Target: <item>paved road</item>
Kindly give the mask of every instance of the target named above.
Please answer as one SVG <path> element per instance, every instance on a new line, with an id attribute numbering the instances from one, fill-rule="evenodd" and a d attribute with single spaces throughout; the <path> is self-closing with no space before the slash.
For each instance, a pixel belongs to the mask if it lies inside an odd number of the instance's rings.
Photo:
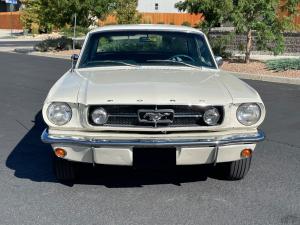
<path id="1" fill-rule="evenodd" d="M 39 42 L 41 41 L 39 40 L 17 40 L 19 39 L 12 40 L 8 39 L 2 40 L 0 38 L 0 47 L 29 47 L 33 46 Z"/>
<path id="2" fill-rule="evenodd" d="M 34 46 L 41 41 L 39 40 L 31 40 L 9 39 L 0 39 L 0 52 L 13 52 L 16 50 L 14 49 L 19 49 L 19 51 L 26 51 L 24 52 L 32 51 Z"/>
<path id="3" fill-rule="evenodd" d="M 268 110 L 267 118 L 262 127 L 268 135 L 268 139 L 257 147 L 250 172 L 244 180 L 233 182 L 219 180 L 207 176 L 205 169 L 196 167 L 171 171 L 134 171 L 115 168 L 98 168 L 94 170 L 82 167 L 82 174 L 89 174 L 72 186 L 58 183 L 52 173 L 49 146 L 40 142 L 40 134 L 44 127 L 40 113 L 41 106 L 49 88 L 69 66 L 69 61 L 16 54 L 0 53 L 0 152 L 0 224 L 118 224 L 217 224 L 232 225 L 253 224 L 257 225 L 278 224 L 300 224 L 300 119 L 299 115 L 300 105 L 300 86 L 284 85 L 252 81 L 248 83 L 260 92 Z"/>

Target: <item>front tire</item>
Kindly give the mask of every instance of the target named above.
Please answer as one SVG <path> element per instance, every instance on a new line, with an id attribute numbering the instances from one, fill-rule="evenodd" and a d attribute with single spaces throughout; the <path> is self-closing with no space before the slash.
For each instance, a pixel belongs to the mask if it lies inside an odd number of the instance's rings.
<path id="1" fill-rule="evenodd" d="M 55 174 L 57 179 L 61 181 L 71 181 L 75 179 L 76 178 L 75 173 L 75 167 L 74 162 L 72 162 L 53 156 L 53 164 L 54 172 Z"/>
<path id="2" fill-rule="evenodd" d="M 250 158 L 247 158 L 235 161 L 222 163 L 216 165 L 216 171 L 218 175 L 225 179 L 230 180 L 240 180 L 244 178 L 248 172 L 250 168 L 251 162 L 252 157 L 248 157 Z"/>

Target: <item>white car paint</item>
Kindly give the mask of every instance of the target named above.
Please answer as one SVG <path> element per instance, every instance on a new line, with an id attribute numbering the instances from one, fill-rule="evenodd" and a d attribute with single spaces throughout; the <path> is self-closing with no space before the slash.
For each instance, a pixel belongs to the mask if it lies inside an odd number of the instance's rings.
<path id="1" fill-rule="evenodd" d="M 170 139 L 183 138 L 217 138 L 223 135 L 243 133 L 241 134 L 253 133 L 257 131 L 257 127 L 263 122 L 265 115 L 265 107 L 258 93 L 249 85 L 230 74 L 217 69 L 199 69 L 190 67 L 154 66 L 139 66 L 135 67 L 125 66 L 82 68 L 78 68 L 79 61 L 74 70 L 70 70 L 59 79 L 50 90 L 43 107 L 43 117 L 49 128 L 49 134 L 64 137 L 72 136 L 73 137 L 95 139 L 116 139 L 129 140 L 138 138 L 150 139 L 165 138 Z M 98 105 L 127 105 L 131 104 L 150 105 L 223 105 L 225 110 L 225 117 L 222 125 L 207 127 L 161 127 L 157 128 L 129 127 L 97 127 L 89 125 L 84 117 L 88 105 Z M 120 165 L 132 165 L 132 146 L 110 147 L 100 147 L 94 148 L 84 147 L 74 144 L 56 144 L 52 148 L 61 147 L 67 149 L 68 153 L 65 159 L 76 161 Z M 177 165 L 211 163 L 214 149 L 210 147 L 177 147 Z M 96 32 L 127 30 L 154 30 L 175 31 L 193 33 L 204 35 L 201 31 L 188 27 L 159 25 L 128 25 L 124 26 L 108 26 L 91 31 L 87 36 L 83 49 L 90 35 Z M 47 119 L 47 108 L 53 102 L 66 102 L 71 106 L 73 115 L 70 122 L 62 126 L 56 126 Z M 242 103 L 258 103 L 262 113 L 260 120 L 252 126 L 245 126 L 239 123 L 236 118 L 236 109 Z M 240 159 L 240 151 L 247 147 L 254 150 L 255 143 L 221 147 L 217 162 L 233 161 Z M 172 134 L 137 133 L 150 131 L 177 131 L 176 135 Z M 110 131 L 122 131 L 126 133 L 110 132 Z M 134 130 L 136 133 L 129 132 Z"/>

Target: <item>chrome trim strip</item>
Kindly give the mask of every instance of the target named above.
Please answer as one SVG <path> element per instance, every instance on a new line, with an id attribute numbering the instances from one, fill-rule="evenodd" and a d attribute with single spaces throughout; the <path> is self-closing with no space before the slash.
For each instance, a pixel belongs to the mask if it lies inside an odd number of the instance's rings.
<path id="1" fill-rule="evenodd" d="M 175 113 L 174 118 L 200 118 L 203 116 L 200 114 L 176 114 Z"/>
<path id="2" fill-rule="evenodd" d="M 132 118 L 136 118 L 139 116 L 137 114 L 133 114 L 125 113 L 127 114 L 123 113 L 125 114 L 110 114 L 107 116 L 112 117 L 127 117 Z"/>
<path id="3" fill-rule="evenodd" d="M 200 114 L 176 114 L 175 113 L 174 118 L 200 118 L 203 116 Z M 137 114 L 111 114 L 107 116 L 112 117 L 118 117 L 125 118 L 123 117 L 128 118 L 138 118 Z"/>
<path id="4" fill-rule="evenodd" d="M 239 134 L 229 135 L 223 136 L 219 138 L 214 137 L 207 139 L 134 139 L 130 140 L 112 139 L 98 139 L 79 137 L 65 136 L 49 135 L 48 131 L 46 128 L 41 135 L 41 139 L 44 143 L 57 144 L 55 143 L 64 144 L 72 144 L 84 146 L 162 146 L 166 147 L 171 146 L 220 146 L 236 144 L 247 144 L 254 143 L 262 141 L 265 139 L 265 135 L 263 131 L 259 130 L 255 133 L 245 134 Z"/>

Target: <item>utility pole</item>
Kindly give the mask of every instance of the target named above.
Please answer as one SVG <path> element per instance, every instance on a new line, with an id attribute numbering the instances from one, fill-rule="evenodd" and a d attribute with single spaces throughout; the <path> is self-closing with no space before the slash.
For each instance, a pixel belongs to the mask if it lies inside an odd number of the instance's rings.
<path id="1" fill-rule="evenodd" d="M 10 21 L 11 25 L 10 23 L 11 31 L 11 37 L 13 37 L 13 19 L 12 15 L 13 7 L 13 2 L 11 2 L 10 5 Z"/>
<path id="2" fill-rule="evenodd" d="M 74 24 L 73 39 L 73 50 L 75 50 L 75 45 L 76 31 L 77 20 L 77 16 L 75 12 L 74 17 Z"/>

